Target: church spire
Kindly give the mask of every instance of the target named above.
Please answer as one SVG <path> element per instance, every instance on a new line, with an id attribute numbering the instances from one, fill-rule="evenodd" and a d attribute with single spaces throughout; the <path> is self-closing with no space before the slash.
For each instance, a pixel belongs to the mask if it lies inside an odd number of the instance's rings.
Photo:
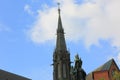
<path id="1" fill-rule="evenodd" d="M 56 48 L 53 54 L 53 80 L 70 80 L 70 54 L 67 50 L 66 45 L 64 34 L 64 30 L 62 26 L 62 22 L 60 12 L 60 8 L 58 3 L 58 20 L 57 35 Z"/>
<path id="2" fill-rule="evenodd" d="M 60 4 L 58 2 L 58 16 L 59 14 L 58 18 L 58 22 L 57 35 L 57 39 L 56 46 L 56 50 L 59 51 L 63 50 L 66 51 L 66 44 L 64 36 L 64 30 L 62 26 L 62 22 L 60 12 L 61 11 L 60 8 Z"/>

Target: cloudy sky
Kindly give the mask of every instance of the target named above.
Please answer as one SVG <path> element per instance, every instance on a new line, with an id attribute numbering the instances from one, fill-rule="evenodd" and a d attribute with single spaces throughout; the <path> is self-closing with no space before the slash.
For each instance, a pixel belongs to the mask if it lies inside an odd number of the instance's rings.
<path id="1" fill-rule="evenodd" d="M 30 78 L 34 80 L 52 80 L 52 68 L 54 68 L 50 65 L 53 63 L 52 60 L 53 52 L 55 47 L 56 35 L 57 24 L 58 16 L 57 7 L 57 3 L 60 2 L 61 12 L 62 21 L 65 32 L 66 41 L 68 50 L 70 51 L 71 57 L 71 61 L 74 61 L 74 56 L 78 53 L 81 58 L 83 61 L 83 69 L 88 73 L 95 69 L 99 66 L 103 64 L 107 61 L 113 57 L 120 68 L 120 12 L 120 0 L 1 0 L 0 3 L 0 69 L 1 69 L 21 75 Z"/>

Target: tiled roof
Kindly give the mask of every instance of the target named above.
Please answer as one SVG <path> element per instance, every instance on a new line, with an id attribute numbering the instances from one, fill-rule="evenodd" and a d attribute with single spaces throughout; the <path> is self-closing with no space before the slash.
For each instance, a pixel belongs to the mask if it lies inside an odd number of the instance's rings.
<path id="1" fill-rule="evenodd" d="M 0 80 L 32 80 L 25 77 L 18 75 L 17 75 L 13 73 L 8 72 L 0 69 Z"/>
<path id="2" fill-rule="evenodd" d="M 114 59 L 110 59 L 110 60 L 98 68 L 93 71 L 87 75 L 86 80 L 93 80 L 92 77 L 92 73 L 96 71 L 102 71 L 109 70 L 111 65 L 112 65 L 113 62 L 115 62 Z"/>
<path id="3" fill-rule="evenodd" d="M 111 65 L 112 65 L 112 62 L 114 62 L 114 59 L 112 59 L 110 60 L 95 70 L 93 71 L 100 71 L 109 70 Z"/>

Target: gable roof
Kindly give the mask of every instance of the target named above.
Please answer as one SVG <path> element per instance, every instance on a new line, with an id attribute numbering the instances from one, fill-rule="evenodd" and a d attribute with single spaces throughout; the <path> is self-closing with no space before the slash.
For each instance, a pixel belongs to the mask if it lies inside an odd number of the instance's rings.
<path id="1" fill-rule="evenodd" d="M 115 62 L 116 67 L 119 69 L 117 65 L 114 60 L 115 59 L 111 59 L 105 63 L 101 66 L 96 69 L 87 75 L 86 80 L 94 80 L 92 79 L 93 75 L 92 76 L 93 72 L 100 71 L 102 71 L 109 70 L 113 62 L 114 64 Z"/>
<path id="2" fill-rule="evenodd" d="M 108 61 L 104 64 L 95 70 L 93 71 L 102 71 L 109 70 L 113 62 L 115 62 L 114 59 L 112 59 Z"/>
<path id="3" fill-rule="evenodd" d="M 11 80 L 32 80 L 25 77 L 19 75 L 9 72 L 5 71 L 0 69 L 0 79 L 4 80 L 8 80 L 6 79 Z"/>

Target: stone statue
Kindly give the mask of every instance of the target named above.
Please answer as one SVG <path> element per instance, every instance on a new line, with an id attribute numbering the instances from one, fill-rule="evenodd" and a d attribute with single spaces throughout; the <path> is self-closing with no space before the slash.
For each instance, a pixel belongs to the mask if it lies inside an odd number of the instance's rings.
<path id="1" fill-rule="evenodd" d="M 78 53 L 75 57 L 75 66 L 71 69 L 72 71 L 72 80 L 85 80 L 86 74 L 86 73 L 82 68 L 82 60 L 79 58 Z"/>

